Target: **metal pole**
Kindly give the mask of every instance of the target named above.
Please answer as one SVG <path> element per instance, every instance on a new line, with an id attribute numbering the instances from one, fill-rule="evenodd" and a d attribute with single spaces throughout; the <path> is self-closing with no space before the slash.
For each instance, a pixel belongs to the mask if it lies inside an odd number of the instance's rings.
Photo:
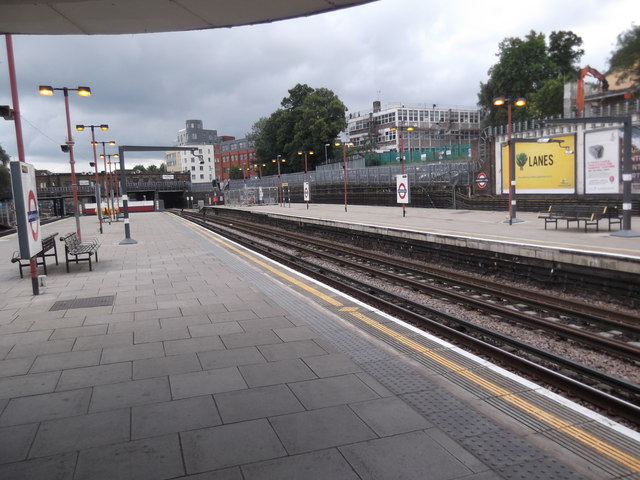
<path id="1" fill-rule="evenodd" d="M 397 128 L 399 129 L 400 151 L 401 173 L 403 176 L 405 172 L 404 165 L 404 145 L 403 136 L 402 125 Z M 406 215 L 406 212 L 405 203 L 402 203 L 402 209 L 403 217 L 407 216 Z M 407 195 L 409 194 L 407 191 Z"/>
<path id="2" fill-rule="evenodd" d="M 345 212 L 347 212 L 347 174 L 346 153 L 346 149 L 347 147 L 345 143 L 343 143 L 343 168 L 344 190 L 344 202 Z"/>
<path id="3" fill-rule="evenodd" d="M 512 225 L 515 214 L 515 203 L 513 198 L 515 182 L 515 173 L 514 169 L 515 159 L 515 149 L 512 143 L 512 112 L 511 101 L 509 100 L 507 105 L 508 111 L 508 151 L 509 155 L 508 162 L 509 160 L 508 166 L 509 188 L 508 192 L 509 210 L 509 217 L 508 221 L 509 225 Z"/>
<path id="4" fill-rule="evenodd" d="M 640 234 L 631 230 L 632 198 L 632 190 L 631 192 L 633 174 L 631 153 L 632 145 L 632 118 L 629 116 L 623 120 L 624 128 L 624 141 L 623 145 L 624 151 L 622 181 L 623 179 L 623 201 L 622 205 L 623 211 L 622 226 L 621 230 L 612 234 L 613 236 L 630 237 L 638 237 Z"/>
<path id="5" fill-rule="evenodd" d="M 119 242 L 120 245 L 129 244 L 135 244 L 139 243 L 130 236 L 130 229 L 128 205 L 128 199 L 126 187 L 125 162 L 124 149 L 121 145 L 118 149 L 119 150 L 120 170 L 120 188 L 123 204 L 123 213 L 125 232 L 125 239 Z"/>
<path id="6" fill-rule="evenodd" d="M 307 185 L 308 190 L 309 188 L 309 197 L 310 195 L 310 187 L 308 179 L 307 159 L 307 153 L 305 150 L 304 154 L 304 158 L 305 176 L 305 182 Z M 307 199 L 306 204 L 306 208 L 309 209 L 309 202 Z"/>
<path id="7" fill-rule="evenodd" d="M 7 59 L 10 81 L 13 109 L 15 133 L 16 133 L 16 141 L 18 153 L 18 158 L 20 162 L 25 162 L 25 155 L 23 137 L 21 123 L 20 109 L 14 58 L 12 40 L 11 34 L 5 34 L 5 39 L 7 54 Z M 32 285 L 32 289 L 33 295 L 39 295 L 39 287 L 37 271 L 37 263 L 35 257 L 30 257 L 30 274 Z"/>
<path id="8" fill-rule="evenodd" d="M 276 161 L 277 163 L 278 185 L 278 200 L 279 204 L 283 204 L 284 202 L 282 189 L 281 174 L 281 169 L 280 165 L 281 161 L 281 155 L 277 155 Z"/>
<path id="9" fill-rule="evenodd" d="M 95 173 L 96 195 L 96 212 L 98 216 L 99 222 L 99 230 L 102 235 L 103 232 L 103 226 L 102 217 L 100 196 L 99 187 L 99 182 L 97 162 L 97 154 L 96 143 L 95 138 L 94 125 L 91 125 L 92 140 L 92 144 L 94 160 Z"/>
<path id="10" fill-rule="evenodd" d="M 73 201 L 75 213 L 76 227 L 78 239 L 80 242 L 82 241 L 81 234 L 77 188 L 77 184 L 75 172 L 75 163 L 73 149 L 73 142 L 70 118 L 68 92 L 68 88 L 64 86 L 63 90 L 67 125 L 68 138 L 67 139 L 67 144 L 69 152 L 71 173 L 72 191 Z"/>

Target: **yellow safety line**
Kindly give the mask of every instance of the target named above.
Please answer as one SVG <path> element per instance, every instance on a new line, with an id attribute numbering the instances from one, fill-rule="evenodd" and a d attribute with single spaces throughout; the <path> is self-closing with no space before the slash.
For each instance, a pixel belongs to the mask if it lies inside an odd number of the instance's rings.
<path id="1" fill-rule="evenodd" d="M 433 360 L 488 391 L 532 416 L 563 432 L 581 443 L 618 462 L 633 471 L 640 472 L 640 458 L 623 451 L 579 427 L 573 425 L 554 414 L 539 407 L 508 390 L 478 375 L 474 372 L 382 324 L 358 311 L 358 307 L 346 307 L 335 299 L 304 283 L 261 260 L 255 256 L 211 234 L 205 230 L 200 230 L 203 234 L 287 281 L 320 298 L 335 307 L 341 307 L 338 311 L 344 311 L 361 321 L 419 353 Z"/>

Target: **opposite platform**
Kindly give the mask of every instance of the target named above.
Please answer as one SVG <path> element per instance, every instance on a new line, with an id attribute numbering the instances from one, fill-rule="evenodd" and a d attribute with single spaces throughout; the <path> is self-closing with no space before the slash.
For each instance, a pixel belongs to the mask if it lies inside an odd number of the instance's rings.
<path id="1" fill-rule="evenodd" d="M 118 245 L 125 235 L 122 222 L 104 226 L 99 261 L 89 273 L 88 264 L 49 266 L 47 285 L 39 296 L 32 296 L 30 279 L 20 279 L 17 267 L 8 261 L 17 246 L 16 237 L 0 239 L 0 314 L 0 479 L 65 479 L 318 479 L 413 478 L 482 480 L 506 478 L 629 479 L 640 476 L 640 450 L 636 435 L 541 394 L 536 386 L 505 377 L 488 365 L 327 289 L 166 213 L 133 214 L 130 235 L 139 242 L 134 245 Z M 505 390 L 485 390 L 467 384 L 481 374 L 488 384 L 510 389 L 530 404 L 541 403 L 554 413 L 549 418 L 569 417 L 562 426 L 545 423 L 531 411 L 514 413 Z M 43 227 L 44 232 L 75 230 L 73 218 Z M 83 235 L 96 230 L 96 217 L 82 217 Z M 446 353 L 460 370 L 453 371 L 439 360 Z M 605 439 L 601 445 L 584 445 L 589 438 Z M 65 309 L 52 311 L 55 302 L 67 301 Z"/>
<path id="2" fill-rule="evenodd" d="M 312 204 L 307 208 L 305 204 L 267 205 L 255 205 L 248 207 L 214 207 L 245 210 L 258 214 L 288 217 L 304 222 L 332 226 L 336 225 L 356 231 L 364 231 L 476 249 L 480 249 L 553 261 L 622 271 L 640 274 L 640 237 L 619 237 L 610 235 L 618 230 L 616 225 L 610 232 L 606 227 L 596 232 L 594 227 L 590 227 L 587 232 L 574 226 L 568 229 L 561 223 L 554 229 L 544 230 L 544 220 L 538 219 L 535 213 L 521 212 L 517 214 L 521 222 L 510 225 L 504 221 L 508 218 L 505 212 L 415 208 L 406 208 L 406 217 L 402 216 L 402 207 L 388 207 L 349 205 L 345 213 L 344 205 Z M 640 218 L 632 217 L 632 228 L 640 233 Z"/>

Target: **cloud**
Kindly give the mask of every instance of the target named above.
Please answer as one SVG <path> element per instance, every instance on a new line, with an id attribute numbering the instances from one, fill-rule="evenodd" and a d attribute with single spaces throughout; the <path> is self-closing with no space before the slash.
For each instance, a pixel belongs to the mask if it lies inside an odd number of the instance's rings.
<path id="1" fill-rule="evenodd" d="M 158 34 L 99 36 L 13 36 L 27 160 L 51 171 L 69 171 L 68 157 L 58 147 L 65 141 L 66 127 L 62 94 L 42 98 L 36 90 L 40 84 L 73 87 L 89 85 L 94 95 L 86 99 L 70 93 L 71 124 L 110 124 L 110 131 L 97 133 L 99 141 L 116 140 L 119 144 L 142 145 L 171 145 L 187 119 L 203 119 L 205 128 L 217 130 L 220 135 L 244 136 L 258 118 L 270 115 L 297 82 L 332 89 L 352 112 L 368 110 L 375 99 L 383 104 L 402 103 L 410 105 L 475 106 L 480 81 L 486 81 L 488 68 L 495 63 L 500 41 L 511 36 L 523 37 L 532 29 L 547 35 L 555 30 L 571 30 L 584 39 L 584 63 L 603 71 L 618 34 L 631 27 L 627 14 L 636 8 L 632 0 L 581 0 L 525 2 L 483 1 L 417 2 L 413 0 L 382 0 L 362 6 L 300 19 L 228 29 Z M 90 132 L 74 132 L 79 172 L 91 161 Z M 10 155 L 16 156 L 14 124 L 0 120 L 0 142 Z M 5 52 L 0 50 L 0 104 L 11 104 Z M 136 154 L 131 163 L 161 163 L 163 156 Z"/>

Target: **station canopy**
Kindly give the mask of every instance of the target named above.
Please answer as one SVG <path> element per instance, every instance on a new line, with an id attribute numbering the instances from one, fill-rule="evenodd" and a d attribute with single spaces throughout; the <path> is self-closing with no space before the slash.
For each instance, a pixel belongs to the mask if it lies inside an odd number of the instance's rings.
<path id="1" fill-rule="evenodd" d="M 230 27 L 264 23 L 322 13 L 367 3 L 375 0 L 0 0 L 0 33 L 23 34 L 68 35 L 128 34 L 195 30 Z"/>

